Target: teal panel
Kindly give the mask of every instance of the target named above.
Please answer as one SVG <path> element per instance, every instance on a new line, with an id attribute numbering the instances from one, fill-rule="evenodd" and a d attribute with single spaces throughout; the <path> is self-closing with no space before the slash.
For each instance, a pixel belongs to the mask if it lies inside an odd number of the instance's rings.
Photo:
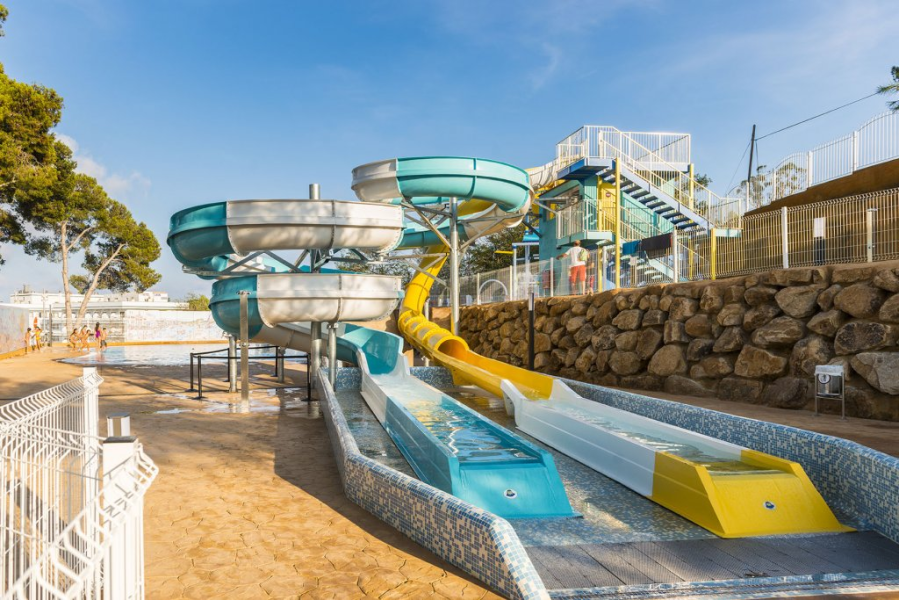
<path id="1" fill-rule="evenodd" d="M 183 264 L 196 268 L 219 271 L 227 267 L 227 260 L 220 255 L 232 254 L 234 250 L 228 238 L 226 223 L 227 213 L 225 201 L 185 209 L 174 214 L 171 218 L 167 242 L 176 258 Z"/>
<path id="2" fill-rule="evenodd" d="M 512 212 L 521 208 L 528 200 L 530 192 L 529 177 L 524 170 L 504 163 L 482 159 L 459 157 L 417 157 L 397 159 L 397 177 L 399 188 L 404 197 L 434 197 L 445 196 L 465 199 L 478 198 L 494 203 L 506 212 Z"/>
<path id="3" fill-rule="evenodd" d="M 244 277 L 237 277 L 216 281 L 212 287 L 212 296 L 210 300 L 210 310 L 217 325 L 230 334 L 236 336 L 240 336 L 240 303 L 239 294 L 243 291 L 249 292 L 248 313 L 249 337 L 255 337 L 263 327 L 256 298 L 257 284 L 257 279 L 255 275 Z"/>

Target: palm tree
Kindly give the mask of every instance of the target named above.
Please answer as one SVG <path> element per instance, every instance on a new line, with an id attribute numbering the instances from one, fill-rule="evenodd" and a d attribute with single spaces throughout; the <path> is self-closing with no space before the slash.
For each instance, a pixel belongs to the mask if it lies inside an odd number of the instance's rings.
<path id="1" fill-rule="evenodd" d="M 891 71 L 893 83 L 883 86 L 878 87 L 878 93 L 883 94 L 899 94 L 899 66 L 893 66 Z M 889 108 L 894 111 L 899 111 L 899 100 L 888 101 Z"/>

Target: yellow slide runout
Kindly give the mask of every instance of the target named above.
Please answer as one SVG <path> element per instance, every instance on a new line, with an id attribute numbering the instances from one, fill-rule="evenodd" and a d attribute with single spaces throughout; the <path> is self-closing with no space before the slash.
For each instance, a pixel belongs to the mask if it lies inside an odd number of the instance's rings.
<path id="1" fill-rule="evenodd" d="M 721 537 L 734 538 L 773 535 L 854 531 L 839 522 L 799 464 L 752 450 L 743 449 L 741 461 L 760 469 L 743 473 L 716 469 L 714 464 L 705 466 L 664 452 L 656 454 L 652 500 L 681 515 Z"/>

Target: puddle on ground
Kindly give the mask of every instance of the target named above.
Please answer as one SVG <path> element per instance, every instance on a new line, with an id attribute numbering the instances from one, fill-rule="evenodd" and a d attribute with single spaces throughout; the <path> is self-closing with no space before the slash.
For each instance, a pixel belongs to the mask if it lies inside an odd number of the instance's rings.
<path id="1" fill-rule="evenodd" d="M 230 394 L 216 394 L 222 399 L 206 398 L 199 400 L 185 394 L 158 394 L 156 398 L 163 399 L 194 400 L 197 407 L 179 407 L 146 412 L 146 414 L 173 415 L 192 412 L 201 413 L 245 414 L 256 413 L 278 415 L 283 415 L 294 418 L 315 419 L 321 418 L 320 405 L 318 401 L 306 401 L 306 391 L 304 387 L 288 387 L 284 388 L 271 388 L 259 390 L 251 390 L 249 401 L 228 402 Z"/>

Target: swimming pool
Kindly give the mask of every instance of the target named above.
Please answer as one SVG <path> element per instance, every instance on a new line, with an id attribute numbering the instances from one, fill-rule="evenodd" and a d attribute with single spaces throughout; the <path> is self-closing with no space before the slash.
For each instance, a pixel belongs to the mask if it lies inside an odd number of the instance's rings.
<path id="1" fill-rule="evenodd" d="M 101 351 L 93 350 L 83 355 L 67 358 L 60 361 L 66 363 L 87 366 L 107 365 L 112 366 L 166 366 L 189 365 L 191 352 L 204 352 L 221 349 L 224 356 L 228 344 L 223 340 L 222 345 L 212 344 L 176 344 L 121 346 L 110 347 Z"/>

